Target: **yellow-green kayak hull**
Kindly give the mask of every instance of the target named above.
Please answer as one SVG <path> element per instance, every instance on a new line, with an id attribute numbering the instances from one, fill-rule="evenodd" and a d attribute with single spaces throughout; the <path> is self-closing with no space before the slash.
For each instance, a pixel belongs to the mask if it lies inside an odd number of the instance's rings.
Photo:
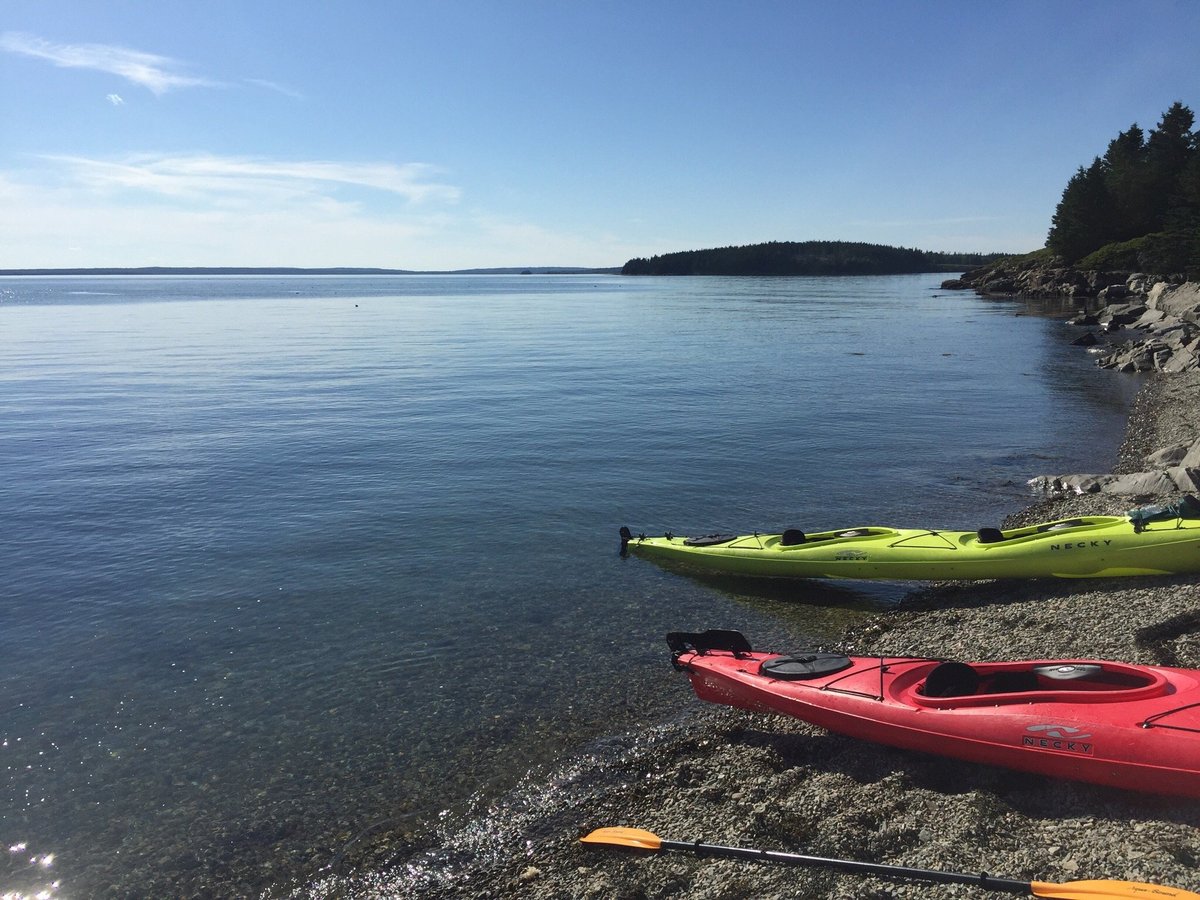
<path id="1" fill-rule="evenodd" d="M 623 544 L 634 554 L 655 561 L 677 563 L 712 572 L 765 577 L 912 580 L 973 580 L 1050 577 L 1073 578 L 1135 576 L 1200 572 L 1200 519 L 1175 519 L 1145 523 L 1137 527 L 1126 517 L 1096 516 L 1047 523 L 1001 532 L 990 528 L 975 532 L 938 531 L 871 526 L 808 534 L 713 535 L 701 538 L 633 536 L 623 528 Z"/>

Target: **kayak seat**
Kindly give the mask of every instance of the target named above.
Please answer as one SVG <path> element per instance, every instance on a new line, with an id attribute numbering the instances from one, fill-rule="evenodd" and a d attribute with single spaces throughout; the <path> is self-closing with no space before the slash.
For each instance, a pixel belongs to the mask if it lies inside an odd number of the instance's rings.
<path id="1" fill-rule="evenodd" d="M 738 535 L 728 534 L 710 534 L 702 536 L 686 538 L 683 542 L 685 546 L 696 547 L 701 547 L 714 546 L 730 542 L 736 539 Z"/>
<path id="2" fill-rule="evenodd" d="M 795 546 L 803 544 L 808 540 L 804 532 L 798 529 L 786 529 L 783 533 L 780 539 L 780 546 Z"/>
<path id="3" fill-rule="evenodd" d="M 1074 519 L 1044 524 L 1037 527 L 1037 532 L 1040 533 L 1074 528 L 1084 526 L 1090 524 L 1082 519 Z"/>
<path id="4" fill-rule="evenodd" d="M 953 697 L 968 696 L 977 692 L 980 684 L 980 676 L 971 666 L 958 662 L 949 661 L 941 663 L 932 669 L 926 677 L 923 692 L 926 697 Z"/>
<path id="5" fill-rule="evenodd" d="M 997 528 L 991 527 L 984 527 L 977 530 L 977 535 L 979 543 L 994 543 L 1006 540 L 1005 534 Z"/>
<path id="6" fill-rule="evenodd" d="M 1013 672 L 998 672 L 988 680 L 987 688 L 989 693 L 1004 693 L 1023 692 L 1036 690 L 1040 687 L 1037 675 L 1031 671 L 1017 671 Z"/>

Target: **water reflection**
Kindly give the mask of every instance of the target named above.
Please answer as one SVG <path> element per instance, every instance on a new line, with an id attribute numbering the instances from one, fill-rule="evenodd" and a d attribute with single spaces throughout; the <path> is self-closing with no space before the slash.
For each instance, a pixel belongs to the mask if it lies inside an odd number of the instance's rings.
<path id="1" fill-rule="evenodd" d="M 757 599 L 776 603 L 803 604 L 810 606 L 836 606 L 851 610 L 877 612 L 903 597 L 912 587 L 909 582 L 883 581 L 835 580 L 758 577 L 708 571 L 672 560 L 638 561 L 639 565 L 656 565 L 667 572 L 686 578 L 739 600 Z"/>
<path id="2" fill-rule="evenodd" d="M 530 769 L 591 738 L 644 727 L 679 708 L 662 637 L 667 631 L 735 627 L 766 647 L 834 639 L 852 621 L 903 597 L 905 585 L 699 579 L 615 558 L 617 526 L 744 531 L 886 523 L 974 529 L 1018 507 L 1031 459 L 1058 468 L 1102 464 L 1123 424 L 1107 378 L 1065 342 L 1065 326 L 965 295 L 930 298 L 930 279 L 627 279 L 614 278 L 220 279 L 29 279 L 4 282 L 21 300 L 0 302 L 0 409 L 7 427 L 0 448 L 0 566 L 8 580 L 0 605 L 0 738 L 5 737 L 0 833 L 55 849 L 49 871 L 20 860 L 12 890 L 48 890 L 55 870 L 83 896 L 244 895 L 309 874 L 402 828 L 376 825 L 410 813 L 421 824 L 483 790 L 493 797 Z"/>
<path id="3" fill-rule="evenodd" d="M 19 841 L 8 846 L 8 852 L 0 882 L 0 900 L 55 900 L 60 894 L 61 880 L 50 880 L 49 870 L 54 866 L 55 854 L 34 852 L 26 841 Z"/>

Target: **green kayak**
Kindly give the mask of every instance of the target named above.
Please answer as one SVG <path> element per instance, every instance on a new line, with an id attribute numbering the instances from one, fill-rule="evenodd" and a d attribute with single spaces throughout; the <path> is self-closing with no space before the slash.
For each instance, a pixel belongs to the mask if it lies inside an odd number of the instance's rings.
<path id="1" fill-rule="evenodd" d="M 1125 516 L 1095 516 L 1074 518 L 1003 531 L 993 528 L 964 532 L 868 526 L 807 534 L 793 528 L 781 534 L 711 535 L 696 537 L 633 535 L 627 527 L 621 528 L 622 550 L 659 562 L 674 562 L 710 572 L 769 577 L 920 580 L 973 580 L 1045 577 L 1104 577 L 1171 574 L 1200 571 L 1200 502 L 1189 496 L 1176 503 L 1134 510 Z"/>

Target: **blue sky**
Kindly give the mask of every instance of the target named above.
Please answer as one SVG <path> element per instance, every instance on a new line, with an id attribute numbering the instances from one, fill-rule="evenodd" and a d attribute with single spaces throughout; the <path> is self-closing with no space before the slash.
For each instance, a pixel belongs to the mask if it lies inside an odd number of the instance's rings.
<path id="1" fill-rule="evenodd" d="M 1200 4 L 1191 0 L 846 2 L 475 0 L 157 2 L 5 0 L 0 19 L 0 268 L 171 265 L 373 266 L 438 270 L 485 266 L 620 265 L 633 256 L 773 240 L 852 240 L 944 251 L 1026 251 L 1042 246 L 1053 210 L 1070 176 L 1134 121 L 1149 131 L 1175 100 L 1200 113 Z"/>

